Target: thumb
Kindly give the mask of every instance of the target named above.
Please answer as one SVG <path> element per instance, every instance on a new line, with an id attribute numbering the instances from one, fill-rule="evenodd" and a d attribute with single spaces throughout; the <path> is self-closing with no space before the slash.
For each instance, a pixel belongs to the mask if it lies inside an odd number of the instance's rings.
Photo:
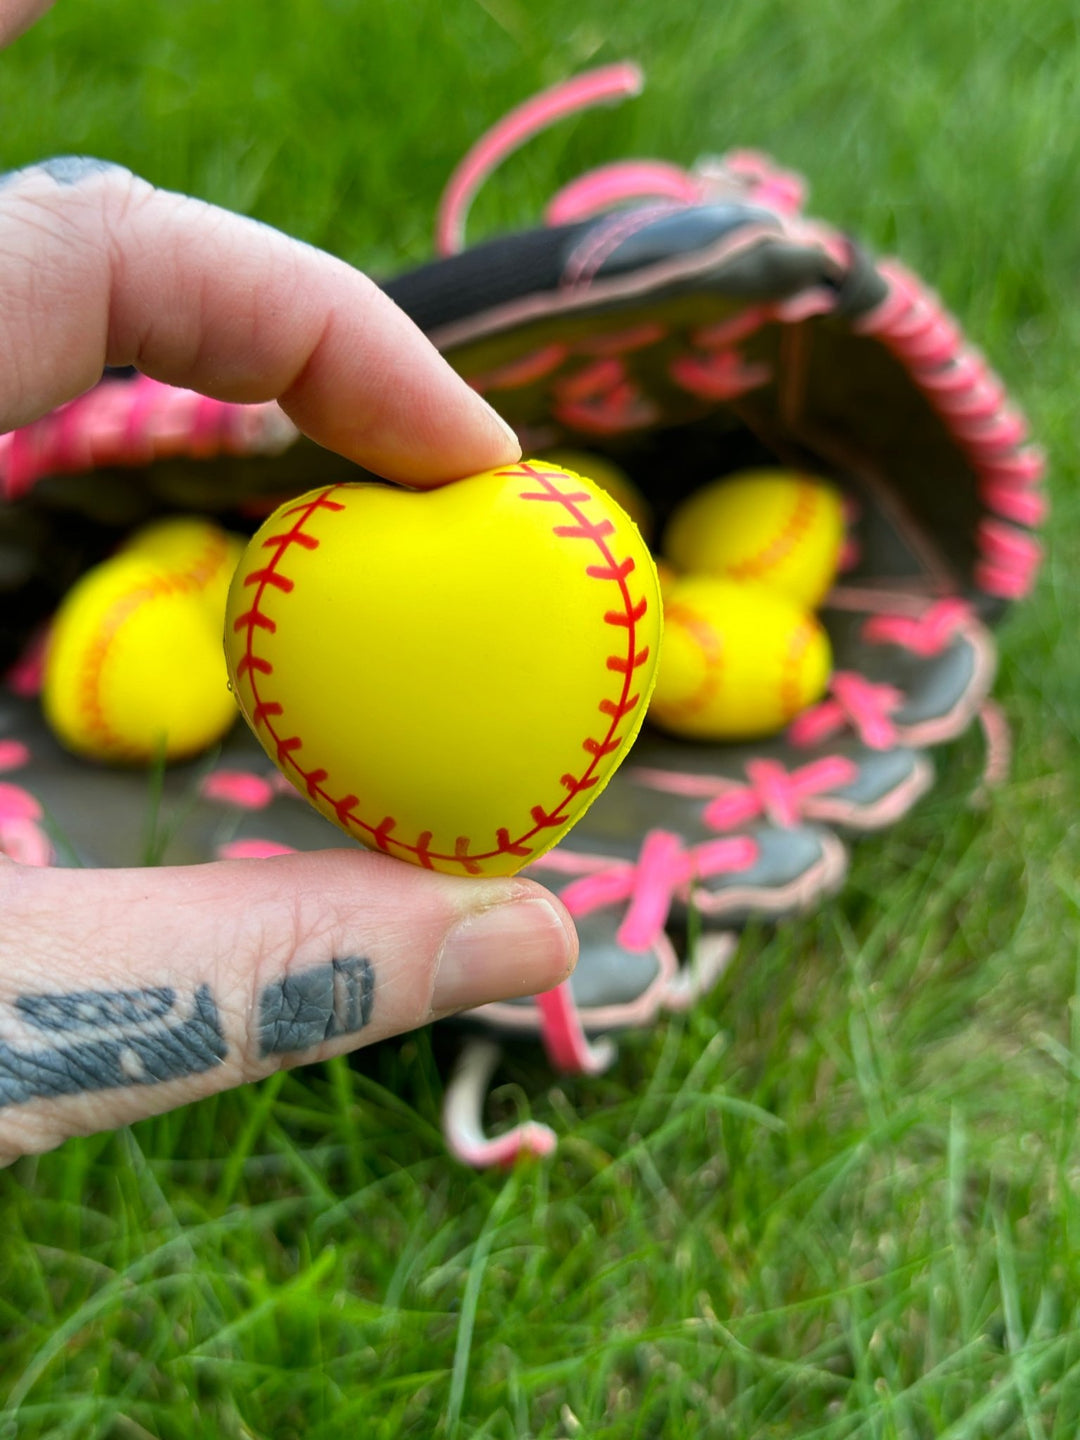
<path id="1" fill-rule="evenodd" d="M 553 988 L 569 974 L 576 960 L 577 940 L 566 910 L 537 884 L 521 879 L 468 880 L 432 873 L 368 852 L 335 851 L 175 868 L 106 871 L 44 870 L 10 864 L 0 867 L 0 905 L 6 921 L 0 939 L 0 1159 L 50 1148 L 70 1134 L 110 1128 L 292 1065 L 328 1057 L 410 1029 L 458 1010 Z"/>

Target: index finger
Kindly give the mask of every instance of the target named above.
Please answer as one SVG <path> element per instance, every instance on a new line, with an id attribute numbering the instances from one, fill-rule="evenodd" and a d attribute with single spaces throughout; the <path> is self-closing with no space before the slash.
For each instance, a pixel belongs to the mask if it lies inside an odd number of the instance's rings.
<path id="1" fill-rule="evenodd" d="M 4 299 L 0 320 L 0 430 L 14 429 L 93 386 L 105 365 L 132 365 L 160 380 L 237 403 L 277 399 L 299 428 L 316 441 L 392 479 L 419 484 L 440 482 L 511 462 L 521 454 L 515 436 L 490 407 L 461 380 L 402 311 L 367 277 L 344 262 L 260 223 L 185 196 L 159 190 L 120 167 L 83 157 L 67 157 L 0 177 L 0 258 Z"/>

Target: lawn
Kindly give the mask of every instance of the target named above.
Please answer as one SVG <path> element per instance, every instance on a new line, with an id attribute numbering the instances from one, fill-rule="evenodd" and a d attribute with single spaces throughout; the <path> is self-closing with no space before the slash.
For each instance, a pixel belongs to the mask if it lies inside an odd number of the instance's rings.
<path id="1" fill-rule="evenodd" d="M 1050 453 L 1054 513 L 1039 590 L 1003 627 L 1000 696 L 1017 738 L 1013 774 L 982 809 L 968 804 L 983 758 L 974 733 L 940 759 L 940 785 L 900 826 L 858 848 L 846 890 L 810 919 L 746 937 L 723 986 L 696 1013 L 624 1042 L 615 1068 L 598 1081 L 554 1081 L 538 1054 L 522 1049 L 501 1073 L 495 1112 L 506 1120 L 529 1108 L 561 1135 L 554 1160 L 476 1176 L 445 1158 L 437 1121 L 453 1038 L 439 1032 L 273 1080 L 16 1166 L 0 1179 L 0 1438 L 267 1437 L 739 1437 L 1072 1440 L 1080 1431 L 1080 909 L 1080 678 L 1075 374 L 1080 370 L 1080 28 L 1069 1 L 733 0 L 728 5 L 605 0 L 266 0 L 251 7 L 203 1 L 70 0 L 0 59 L 0 167 L 73 150 L 114 158 L 161 184 L 257 215 L 383 276 L 427 257 L 437 195 L 458 156 L 510 105 L 570 72 L 627 56 L 645 62 L 650 85 L 642 99 L 570 122 L 513 158 L 474 209 L 474 236 L 534 223 L 545 197 L 587 165 L 641 153 L 689 164 L 699 153 L 756 145 L 810 177 L 813 209 L 930 278 L 1012 387 Z"/>

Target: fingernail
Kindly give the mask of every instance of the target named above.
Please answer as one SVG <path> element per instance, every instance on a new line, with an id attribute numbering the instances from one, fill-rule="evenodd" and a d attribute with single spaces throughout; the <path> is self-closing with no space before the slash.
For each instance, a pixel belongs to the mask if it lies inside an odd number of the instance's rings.
<path id="1" fill-rule="evenodd" d="M 522 451 L 519 438 L 513 427 L 485 400 L 484 402 L 491 416 L 513 449 L 512 459 L 520 459 Z"/>
<path id="2" fill-rule="evenodd" d="M 549 901 L 540 898 L 506 903 L 462 917 L 448 932 L 439 957 L 432 1000 L 433 1013 L 447 1013 L 496 1000 L 529 995 L 553 988 L 570 973 L 576 956 L 576 938 L 558 910 Z"/>

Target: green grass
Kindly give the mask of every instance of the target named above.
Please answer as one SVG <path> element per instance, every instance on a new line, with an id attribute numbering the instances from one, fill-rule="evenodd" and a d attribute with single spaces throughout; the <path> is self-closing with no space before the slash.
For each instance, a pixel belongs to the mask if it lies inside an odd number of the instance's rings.
<path id="1" fill-rule="evenodd" d="M 639 102 L 572 122 L 515 157 L 476 207 L 474 234 L 530 223 L 547 193 L 589 164 L 643 152 L 683 162 L 736 144 L 763 147 L 812 178 L 815 209 L 929 275 L 1014 388 L 1052 454 L 1055 515 L 1040 591 L 1005 627 L 1000 692 L 1019 742 L 1013 776 L 982 811 L 966 803 L 981 760 L 975 735 L 943 757 L 941 786 L 900 827 L 860 847 L 844 895 L 807 921 L 748 937 L 721 991 L 691 1016 L 626 1040 L 617 1066 L 599 1081 L 553 1081 L 538 1057 L 519 1053 L 502 1074 L 495 1110 L 506 1121 L 529 1106 L 562 1136 L 554 1161 L 476 1177 L 444 1158 L 437 1123 L 450 1040 L 438 1033 L 288 1076 L 15 1166 L 0 1183 L 0 1437 L 524 1437 L 819 1437 L 1073 1440 L 1080 1429 L 1080 767 L 1075 389 L 1079 365 L 1080 37 L 1069 1 L 734 0 L 726 6 L 597 0 L 367 0 L 225 6 L 209 0 L 71 0 L 0 60 L 0 165 L 76 150 L 114 157 L 159 182 L 256 214 L 382 274 L 425 257 L 437 193 L 455 160 L 486 125 L 535 89 L 589 64 L 633 55 L 648 63 L 650 88 Z"/>

